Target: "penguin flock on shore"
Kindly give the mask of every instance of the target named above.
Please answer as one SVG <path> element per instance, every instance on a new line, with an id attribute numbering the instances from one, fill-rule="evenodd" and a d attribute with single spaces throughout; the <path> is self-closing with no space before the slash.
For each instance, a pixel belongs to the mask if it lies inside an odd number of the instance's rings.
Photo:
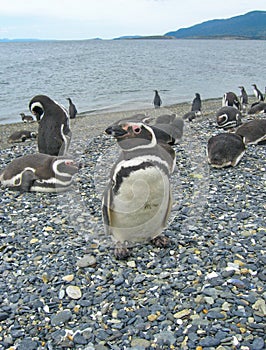
<path id="1" fill-rule="evenodd" d="M 180 117 L 175 114 L 160 114 L 155 116 L 143 114 L 134 115 L 125 119 L 118 120 L 105 128 L 105 134 L 114 138 L 119 147 L 120 151 L 110 173 L 109 182 L 103 194 L 102 205 L 102 218 L 106 235 L 110 235 L 115 243 L 114 256 L 119 259 L 126 259 L 130 254 L 130 248 L 136 244 L 150 242 L 159 247 L 166 247 L 169 239 L 163 235 L 172 207 L 172 200 L 171 177 L 174 171 L 176 163 L 176 155 L 174 145 L 178 144 L 182 139 L 185 122 L 192 122 L 196 118 L 202 116 L 202 103 L 200 94 L 196 92 L 190 109 L 187 113 Z M 71 157 L 67 155 L 72 135 L 70 127 L 70 119 L 74 119 L 77 114 L 77 110 L 71 99 L 67 98 L 69 105 L 68 110 L 54 100 L 45 95 L 36 95 L 29 101 L 29 109 L 36 118 L 38 123 L 38 129 L 37 133 L 21 129 L 9 137 L 9 142 L 23 142 L 28 139 L 37 138 L 38 153 L 25 155 L 17 158 L 10 162 L 0 173 L 0 181 L 2 185 L 21 192 L 60 192 L 69 190 L 72 185 L 74 175 L 78 173 L 80 166 Z M 211 136 L 206 145 L 207 161 L 213 168 L 224 168 L 230 166 L 237 166 L 243 157 L 247 146 L 254 144 L 260 144 L 266 142 L 266 119 L 258 118 L 243 122 L 246 116 L 266 112 L 266 106 L 255 84 L 253 84 L 255 96 L 257 100 L 248 111 L 248 96 L 244 87 L 240 85 L 241 97 L 230 91 L 224 94 L 222 100 L 222 106 L 216 113 L 216 123 L 219 134 Z M 157 110 L 162 104 L 158 91 L 155 89 L 154 106 Z"/>

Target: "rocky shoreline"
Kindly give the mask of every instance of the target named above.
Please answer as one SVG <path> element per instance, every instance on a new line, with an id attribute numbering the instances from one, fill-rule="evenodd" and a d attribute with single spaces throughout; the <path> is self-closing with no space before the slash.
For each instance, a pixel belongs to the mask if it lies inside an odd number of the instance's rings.
<path id="1" fill-rule="evenodd" d="M 208 138 L 218 132 L 215 126 L 215 112 L 221 105 L 221 99 L 203 101 L 203 116 L 191 123 L 186 122 L 183 141 L 175 147 L 177 155 L 177 169 L 171 179 L 174 196 L 173 211 L 165 233 L 172 241 L 167 249 L 156 248 L 148 244 L 134 247 L 130 258 L 126 262 L 114 259 L 111 238 L 104 236 L 100 210 L 102 191 L 106 184 L 110 167 L 118 152 L 114 140 L 104 134 L 105 128 L 114 121 L 135 113 L 125 112 L 78 116 L 72 123 L 73 138 L 69 152 L 82 163 L 82 168 L 75 178 L 73 190 L 62 194 L 17 193 L 1 187 L 0 273 L 0 349 L 32 350 L 36 349 L 137 350 L 147 349 L 218 350 L 259 350 L 265 348 L 266 280 L 265 172 L 265 146 L 248 146 L 246 153 L 237 167 L 217 170 L 208 167 L 205 150 Z M 7 140 L 10 133 L 21 128 L 37 129 L 37 123 L 25 125 L 21 124 L 0 125 L 1 169 L 14 158 L 24 154 L 36 152 L 36 141 L 10 145 Z M 165 113 L 174 112 L 181 116 L 189 110 L 191 104 L 185 103 L 162 109 Z"/>

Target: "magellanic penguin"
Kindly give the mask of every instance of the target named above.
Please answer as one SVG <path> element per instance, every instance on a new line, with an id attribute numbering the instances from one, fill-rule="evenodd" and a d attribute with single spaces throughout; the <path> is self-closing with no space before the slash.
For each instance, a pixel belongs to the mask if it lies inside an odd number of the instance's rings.
<path id="1" fill-rule="evenodd" d="M 164 115 L 159 116 L 155 119 L 155 123 L 154 125 L 150 125 L 152 128 L 155 134 L 156 138 L 159 143 L 162 142 L 168 143 L 169 145 L 173 145 L 178 143 L 181 141 L 183 134 L 184 123 L 183 119 L 178 117 L 174 114 L 169 115 Z"/>
<path id="2" fill-rule="evenodd" d="M 240 99 L 241 107 L 243 111 L 246 111 L 248 104 L 248 96 L 246 91 L 244 87 L 245 86 L 239 86 L 241 92 Z"/>
<path id="3" fill-rule="evenodd" d="M 245 146 L 241 137 L 233 133 L 222 133 L 217 135 L 213 136 L 208 140 L 207 149 L 207 154 L 208 162 L 212 167 L 216 168 L 220 168 L 232 166 L 236 166 L 245 153 Z"/>
<path id="4" fill-rule="evenodd" d="M 155 94 L 153 102 L 155 108 L 159 108 L 162 104 L 162 101 L 160 96 L 157 90 L 154 90 Z"/>
<path id="5" fill-rule="evenodd" d="M 265 144 L 266 138 L 266 119 L 255 119 L 241 125 L 236 131 L 236 134 L 242 137 L 244 144 L 248 145 L 251 144 Z"/>
<path id="6" fill-rule="evenodd" d="M 201 98 L 199 93 L 195 93 L 195 97 L 192 102 L 191 111 L 195 111 L 196 112 L 201 111 L 202 101 L 201 103 Z"/>
<path id="7" fill-rule="evenodd" d="M 8 137 L 8 141 L 9 143 L 24 142 L 28 139 L 36 139 L 37 135 L 37 133 L 32 131 L 24 130 L 20 130 L 13 133 Z"/>
<path id="8" fill-rule="evenodd" d="M 67 99 L 69 102 L 69 113 L 70 119 L 74 119 L 76 117 L 77 113 L 78 113 L 75 105 L 70 98 L 67 98 Z"/>
<path id="9" fill-rule="evenodd" d="M 56 156 L 59 155 L 65 155 L 68 149 L 70 143 L 71 137 L 71 133 L 69 125 L 69 116 L 67 110 L 56 102 L 47 96 L 43 95 L 37 95 L 30 101 L 29 106 L 30 110 L 36 117 L 39 123 L 38 134 L 38 149 L 40 153 L 43 153 Z"/>
<path id="10" fill-rule="evenodd" d="M 254 94 L 258 101 L 264 101 L 264 97 L 261 91 L 258 89 L 256 84 L 252 84 L 253 88 Z"/>
<path id="11" fill-rule="evenodd" d="M 260 101 L 261 102 L 257 102 L 253 104 L 252 105 L 248 112 L 249 115 L 257 114 L 262 113 L 266 113 L 266 102 Z"/>
<path id="12" fill-rule="evenodd" d="M 33 116 L 27 115 L 23 114 L 25 113 L 20 113 L 21 118 L 24 123 L 30 123 L 34 122 L 34 120 Z"/>
<path id="13" fill-rule="evenodd" d="M 182 120 L 189 120 L 187 121 L 191 122 L 198 117 L 202 116 L 201 111 L 190 111 L 186 113 L 185 113 L 182 118 L 184 119 Z"/>
<path id="14" fill-rule="evenodd" d="M 228 106 L 226 106 L 221 108 L 217 111 L 216 116 L 217 126 L 226 130 L 234 128 L 242 124 L 241 117 L 242 119 L 242 115 L 240 111 L 234 107 Z"/>
<path id="15" fill-rule="evenodd" d="M 62 192 L 68 190 L 72 183 L 74 174 L 78 172 L 78 165 L 70 158 L 62 156 L 57 157 L 39 153 L 22 156 L 10 162 L 0 174 L 0 181 L 2 185 L 21 192 Z"/>
<path id="16" fill-rule="evenodd" d="M 240 110 L 241 109 L 241 105 L 239 100 L 236 94 L 235 93 L 230 91 L 230 92 L 225 93 L 223 96 L 222 102 L 222 106 L 231 106 L 236 108 Z"/>
<path id="17" fill-rule="evenodd" d="M 106 133 L 115 137 L 122 151 L 110 174 L 110 181 L 104 193 L 102 207 L 102 215 L 106 233 L 111 235 L 116 244 L 115 251 L 115 256 L 120 259 L 128 258 L 129 254 L 128 247 L 133 244 L 146 242 L 152 240 L 157 246 L 165 246 L 168 240 L 161 234 L 167 222 L 172 207 L 171 192 L 169 177 L 173 171 L 175 166 L 175 151 L 166 143 L 158 143 L 156 137 L 152 128 L 144 123 L 140 122 L 133 122 L 121 121 L 123 122 L 113 124 L 106 129 Z"/>

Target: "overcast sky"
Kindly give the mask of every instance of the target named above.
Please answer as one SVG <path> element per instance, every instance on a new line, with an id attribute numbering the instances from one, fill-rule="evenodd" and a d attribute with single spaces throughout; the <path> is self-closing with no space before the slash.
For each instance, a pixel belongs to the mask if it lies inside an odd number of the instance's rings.
<path id="1" fill-rule="evenodd" d="M 11 39 L 20 38 L 61 39 L 65 40 L 98 38 L 107 39 L 127 35 L 160 35 L 170 31 L 200 23 L 207 20 L 233 17 L 254 10 L 266 10 L 266 0 L 148 0 L 23 0 L 1 0 L 0 7 L 0 38 L 7 38 Z"/>

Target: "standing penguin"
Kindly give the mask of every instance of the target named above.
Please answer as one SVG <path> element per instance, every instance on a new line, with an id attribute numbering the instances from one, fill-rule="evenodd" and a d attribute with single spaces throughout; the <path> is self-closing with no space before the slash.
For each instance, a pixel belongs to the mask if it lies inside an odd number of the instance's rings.
<path id="1" fill-rule="evenodd" d="M 199 93 L 195 93 L 195 98 L 193 99 L 192 104 L 191 111 L 197 111 L 195 112 L 201 111 L 201 98 Z"/>
<path id="2" fill-rule="evenodd" d="M 235 93 L 230 91 L 230 92 L 225 93 L 223 96 L 222 102 L 222 106 L 231 106 L 236 108 L 240 110 L 241 107 L 240 102 L 238 98 Z"/>
<path id="3" fill-rule="evenodd" d="M 56 102 L 47 96 L 43 95 L 37 95 L 30 101 L 29 106 L 30 111 L 35 115 L 39 123 L 38 134 L 38 148 L 40 153 L 43 153 L 56 156 L 59 155 L 65 155 L 68 149 L 70 143 L 71 137 L 71 132 L 69 126 L 69 116 L 67 110 Z"/>
<path id="4" fill-rule="evenodd" d="M 69 113 L 70 119 L 74 119 L 76 116 L 78 112 L 77 111 L 76 107 L 70 98 L 67 98 L 67 99 L 69 102 Z"/>
<path id="5" fill-rule="evenodd" d="M 161 104 L 162 106 L 162 101 L 159 94 L 157 90 L 154 90 L 155 94 L 153 102 L 155 108 L 160 108 Z"/>
<path id="6" fill-rule="evenodd" d="M 246 91 L 244 87 L 245 86 L 239 86 L 241 92 L 240 99 L 241 104 L 242 108 L 242 110 L 246 110 L 248 105 L 248 96 Z"/>
<path id="7" fill-rule="evenodd" d="M 123 259 L 129 256 L 129 252 L 127 248 L 127 244 L 140 242 L 140 243 L 151 240 L 158 246 L 165 246 L 168 240 L 161 234 L 169 216 L 172 204 L 169 177 L 174 170 L 175 162 L 175 151 L 166 143 L 158 143 L 152 128 L 144 123 L 124 120 L 114 124 L 106 129 L 106 133 L 115 137 L 122 151 L 110 174 L 110 182 L 106 189 L 103 197 L 102 212 L 106 233 L 111 235 L 116 244 L 115 255 L 118 258 Z"/>
<path id="8" fill-rule="evenodd" d="M 257 88 L 256 84 L 252 84 L 253 88 L 254 94 L 258 101 L 264 101 L 264 97 L 261 91 Z"/>

